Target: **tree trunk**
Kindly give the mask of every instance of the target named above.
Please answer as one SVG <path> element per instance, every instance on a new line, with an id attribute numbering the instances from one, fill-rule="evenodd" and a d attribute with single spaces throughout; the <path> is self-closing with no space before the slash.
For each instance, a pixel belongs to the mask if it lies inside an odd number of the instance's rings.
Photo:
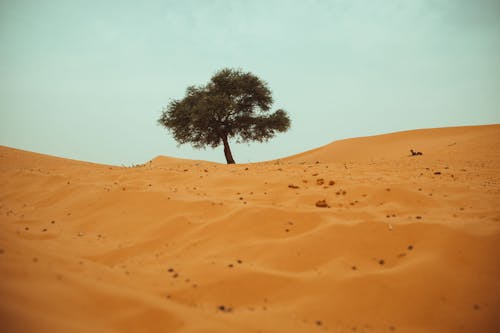
<path id="1" fill-rule="evenodd" d="M 224 152 L 227 163 L 228 164 L 235 164 L 235 162 L 232 156 L 232 155 L 228 141 L 227 136 L 223 136 L 222 139 L 224 146 Z"/>

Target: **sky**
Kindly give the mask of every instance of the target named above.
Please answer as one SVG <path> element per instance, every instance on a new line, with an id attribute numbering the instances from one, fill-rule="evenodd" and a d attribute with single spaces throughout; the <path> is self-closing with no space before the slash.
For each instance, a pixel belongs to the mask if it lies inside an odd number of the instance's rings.
<path id="1" fill-rule="evenodd" d="M 273 109 L 284 108 L 292 120 L 291 129 L 265 143 L 231 144 L 235 161 L 241 163 L 256 162 L 288 156 L 321 146 L 340 139 L 422 128 L 500 123 L 500 0 L 331 0 L 263 1 L 213 0 L 188 1 L 0 0 L 0 145 L 81 160 L 118 165 L 131 165 L 145 162 L 159 155 L 225 162 L 222 147 L 197 150 L 188 145 L 178 146 L 167 130 L 156 123 L 162 109 L 172 99 L 183 98 L 187 86 L 205 84 L 218 69 L 229 67 L 250 71 L 268 83 L 274 98 Z"/>

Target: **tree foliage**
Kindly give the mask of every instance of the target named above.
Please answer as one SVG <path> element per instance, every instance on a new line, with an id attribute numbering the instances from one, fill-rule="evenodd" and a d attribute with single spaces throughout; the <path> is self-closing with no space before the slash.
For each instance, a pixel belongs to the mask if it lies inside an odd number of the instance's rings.
<path id="1" fill-rule="evenodd" d="M 233 69 L 226 68 L 217 72 L 206 85 L 187 87 L 185 98 L 178 100 L 172 100 L 163 110 L 158 122 L 171 131 L 175 140 L 180 144 L 191 143 L 195 148 L 216 147 L 223 144 L 225 156 L 228 164 L 234 163 L 229 145 L 229 139 L 236 138 L 237 142 L 245 142 L 254 141 L 263 142 L 269 140 L 278 132 L 284 132 L 290 128 L 290 120 L 285 110 L 279 109 L 271 113 L 270 109 L 273 102 L 271 92 L 266 83 L 251 73 Z"/>

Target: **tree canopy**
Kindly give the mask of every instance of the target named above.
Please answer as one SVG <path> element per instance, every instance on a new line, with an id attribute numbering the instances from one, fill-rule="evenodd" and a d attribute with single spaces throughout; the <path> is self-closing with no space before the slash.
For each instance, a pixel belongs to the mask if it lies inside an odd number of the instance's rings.
<path id="1" fill-rule="evenodd" d="M 158 122 L 169 130 L 179 144 L 191 143 L 194 148 L 202 148 L 209 146 L 214 148 L 222 144 L 224 148 L 225 157 L 228 164 L 235 164 L 229 144 L 229 139 L 236 138 L 237 142 L 247 142 L 252 141 L 265 142 L 274 136 L 278 132 L 286 132 L 290 126 L 290 120 L 286 112 L 282 108 L 270 113 L 273 101 L 271 92 L 267 84 L 252 73 L 236 69 L 225 68 L 217 72 L 207 84 L 199 86 L 188 86 L 185 97 L 179 100 L 174 99 L 164 108 Z"/>

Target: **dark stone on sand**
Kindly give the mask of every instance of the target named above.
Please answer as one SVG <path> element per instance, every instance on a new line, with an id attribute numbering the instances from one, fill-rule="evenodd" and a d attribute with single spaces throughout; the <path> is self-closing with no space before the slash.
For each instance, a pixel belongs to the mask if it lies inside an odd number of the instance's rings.
<path id="1" fill-rule="evenodd" d="M 326 202 L 325 200 L 320 200 L 316 202 L 316 207 L 324 208 L 328 208 L 329 206 Z"/>
<path id="2" fill-rule="evenodd" d="M 221 305 L 218 307 L 218 311 L 219 310 L 223 312 L 231 312 L 232 310 L 232 308 L 231 307 L 227 307 L 223 305 Z"/>

